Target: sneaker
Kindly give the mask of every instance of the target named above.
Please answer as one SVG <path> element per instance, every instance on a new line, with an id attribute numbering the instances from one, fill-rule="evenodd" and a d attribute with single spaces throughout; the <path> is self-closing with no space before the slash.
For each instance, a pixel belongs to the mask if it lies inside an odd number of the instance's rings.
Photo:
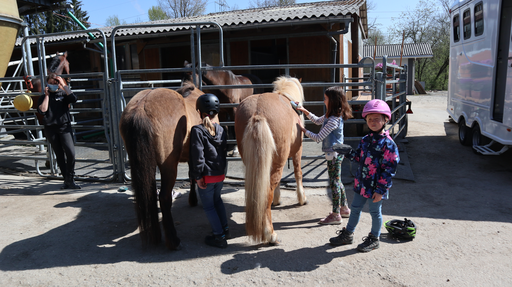
<path id="1" fill-rule="evenodd" d="M 61 189 L 81 189 L 81 187 L 75 183 L 73 182 L 71 183 L 66 183 L 59 188 Z"/>
<path id="2" fill-rule="evenodd" d="M 334 213 L 331 212 L 328 216 L 322 219 L 318 222 L 318 224 L 329 225 L 338 225 L 342 223 L 342 219 L 339 213 L 338 214 Z"/>
<path id="3" fill-rule="evenodd" d="M 345 227 L 341 230 L 339 230 L 336 232 L 338 235 L 338 236 L 330 238 L 330 244 L 335 246 L 339 246 L 353 243 L 353 232 L 349 232 Z"/>
<path id="4" fill-rule="evenodd" d="M 230 239 L 232 238 L 230 234 L 229 227 L 224 227 L 223 232 L 223 236 L 224 234 L 225 239 Z"/>
<path id="5" fill-rule="evenodd" d="M 363 237 L 363 243 L 362 243 L 357 246 L 357 250 L 361 252 L 368 252 L 379 248 L 379 238 L 378 238 L 370 233 L 369 234 L 369 235 L 365 237 Z"/>
<path id="6" fill-rule="evenodd" d="M 340 210 L 340 214 L 342 218 L 349 218 L 350 216 L 350 212 L 351 212 L 350 208 L 346 207 L 344 210 L 342 206 L 342 209 Z"/>
<path id="7" fill-rule="evenodd" d="M 227 246 L 227 242 L 224 235 L 208 235 L 210 236 L 206 236 L 205 241 L 206 244 L 215 247 L 222 248 L 226 248 Z"/>

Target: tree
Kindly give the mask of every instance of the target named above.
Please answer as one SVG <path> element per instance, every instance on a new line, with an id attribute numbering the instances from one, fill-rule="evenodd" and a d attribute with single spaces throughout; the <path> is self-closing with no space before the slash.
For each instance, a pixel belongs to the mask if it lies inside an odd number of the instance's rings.
<path id="1" fill-rule="evenodd" d="M 148 17 L 150 21 L 164 20 L 170 18 L 160 6 L 152 6 L 148 11 Z"/>
<path id="2" fill-rule="evenodd" d="M 234 4 L 230 6 L 226 1 L 227 0 L 215 0 L 216 7 L 216 9 L 218 5 L 218 11 L 221 12 L 236 10 L 238 10 L 239 9 L 237 4 Z M 217 12 L 217 9 L 216 10 Z"/>
<path id="3" fill-rule="evenodd" d="M 170 18 L 176 18 L 189 17 L 201 15 L 206 11 L 207 0 L 158 0 L 158 5 L 166 14 Z"/>
<path id="4" fill-rule="evenodd" d="M 86 11 L 83 11 L 81 7 L 82 5 L 82 1 L 76 0 L 71 0 L 71 4 L 72 8 L 68 9 L 84 26 L 88 28 L 90 27 L 89 18 Z M 80 30 L 82 30 L 81 26 L 77 23 L 73 21 L 71 27 L 73 31 Z"/>
<path id="5" fill-rule="evenodd" d="M 124 25 L 128 24 L 124 20 L 121 22 L 117 15 L 112 15 L 114 16 L 109 16 L 106 20 L 105 25 L 108 26 L 113 26 Z"/>
<path id="6" fill-rule="evenodd" d="M 251 0 L 249 6 L 251 8 L 261 8 L 268 7 L 283 6 L 292 5 L 296 3 L 296 1 L 294 0 L 255 0 L 255 2 L 254 2 Z"/>
<path id="7" fill-rule="evenodd" d="M 375 26 L 374 27 L 368 30 L 368 39 L 363 40 L 364 44 L 369 46 L 380 45 L 388 44 L 389 42 L 387 38 L 388 38 L 380 29 Z"/>
<path id="8" fill-rule="evenodd" d="M 380 45 L 389 44 L 388 36 L 378 27 L 382 25 L 377 22 L 378 18 L 372 18 L 368 17 L 368 38 L 363 40 L 364 44 L 372 46 L 376 45 Z M 376 5 L 372 0 L 367 0 L 367 15 L 371 15 L 371 11 L 375 9 Z"/>
<path id="9" fill-rule="evenodd" d="M 88 21 L 89 17 L 86 11 L 81 10 L 82 1 L 76 0 L 71 0 L 71 4 L 67 9 L 63 9 L 56 11 L 50 11 L 28 15 L 23 16 L 25 21 L 28 25 L 30 34 L 44 34 L 60 32 L 82 30 L 82 28 L 67 15 L 67 11 L 71 12 L 85 27 L 91 27 Z"/>
<path id="10" fill-rule="evenodd" d="M 426 82 L 426 89 L 446 89 L 449 58 L 449 32 L 450 26 L 448 4 L 449 0 L 431 0 L 421 0 L 415 9 L 400 13 L 399 17 L 393 17 L 392 20 L 395 24 L 390 30 L 390 37 L 396 42 L 401 42 L 403 33 L 405 34 L 405 43 L 430 43 L 433 53 L 433 58 L 420 59 L 416 61 L 415 75 L 418 80 Z"/>

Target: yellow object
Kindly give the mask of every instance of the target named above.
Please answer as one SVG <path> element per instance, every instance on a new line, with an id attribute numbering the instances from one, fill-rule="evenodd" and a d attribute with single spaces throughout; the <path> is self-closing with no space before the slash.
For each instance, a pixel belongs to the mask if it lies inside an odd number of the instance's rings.
<path id="1" fill-rule="evenodd" d="M 28 111 L 32 106 L 33 105 L 33 101 L 31 97 L 25 94 L 21 94 L 21 95 L 16 96 L 14 100 L 13 99 L 13 103 L 16 109 L 22 112 Z"/>
<path id="2" fill-rule="evenodd" d="M 0 46 L 0 77 L 4 77 L 5 75 L 16 40 L 16 38 L 18 31 L 21 26 L 22 21 L 19 16 L 17 4 L 16 0 L 0 0 L 0 38 L 2 42 Z"/>

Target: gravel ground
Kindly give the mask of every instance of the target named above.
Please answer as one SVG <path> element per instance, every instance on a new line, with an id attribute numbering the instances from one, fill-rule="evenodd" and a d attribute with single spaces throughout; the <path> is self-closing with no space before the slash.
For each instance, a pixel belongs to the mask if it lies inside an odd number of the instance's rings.
<path id="1" fill-rule="evenodd" d="M 512 213 L 510 191 L 512 180 L 511 151 L 496 157 L 475 155 L 470 148 L 461 146 L 458 141 L 456 124 L 450 123 L 446 111 L 446 92 L 410 97 L 414 114 L 409 116 L 409 132 L 406 142 L 401 143 L 415 180 L 395 179 L 388 201 L 383 204 L 384 220 L 410 218 L 419 226 L 417 238 L 412 241 L 401 242 L 387 236 L 384 228 L 379 249 L 366 254 L 357 252 L 355 247 L 370 230 L 371 220 L 366 208 L 355 233 L 355 244 L 335 248 L 326 243 L 342 226 L 321 226 L 316 222 L 330 211 L 330 204 L 325 188 L 306 188 L 309 204 L 298 207 L 294 190 L 282 190 L 282 204 L 272 210 L 274 227 L 283 244 L 277 246 L 255 245 L 244 235 L 244 186 L 226 185 L 223 194 L 233 236 L 227 249 L 218 249 L 207 246 L 203 242 L 210 229 L 202 207 L 189 207 L 186 198 L 188 191 L 184 188 L 177 190 L 184 195 L 173 203 L 173 215 L 183 246 L 183 250 L 170 252 L 162 246 L 146 249 L 140 246 L 131 192 L 119 192 L 122 184 L 82 182 L 83 189 L 78 191 L 62 191 L 58 189 L 62 182 L 24 175 L 0 174 L 0 286 L 212 286 L 258 286 L 262 285 L 329 286 L 339 285 L 372 286 L 512 286 L 511 262 Z M 354 196 L 351 187 L 347 186 L 349 204 Z"/>

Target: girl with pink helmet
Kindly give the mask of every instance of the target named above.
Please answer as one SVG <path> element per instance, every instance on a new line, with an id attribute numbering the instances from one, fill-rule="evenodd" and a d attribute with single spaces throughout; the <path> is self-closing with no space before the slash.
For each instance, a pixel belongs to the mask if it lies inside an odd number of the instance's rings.
<path id="1" fill-rule="evenodd" d="M 359 163 L 354 182 L 354 188 L 355 194 L 351 206 L 351 213 L 346 227 L 341 230 L 337 231 L 338 236 L 330 238 L 330 244 L 337 246 L 344 245 L 353 243 L 353 237 L 355 229 L 359 221 L 362 209 L 367 201 L 369 206 L 369 211 L 372 217 L 372 224 L 371 231 L 367 236 L 363 237 L 363 242 L 357 246 L 357 251 L 366 252 L 379 248 L 379 239 L 383 222 L 381 209 L 383 199 L 388 199 L 389 195 L 389 190 L 392 185 L 392 178 L 395 174 L 399 160 L 399 155 L 397 146 L 384 128 L 391 117 L 391 112 L 387 103 L 378 99 L 370 100 L 365 106 L 362 115 L 370 129 L 370 133 L 363 137 L 358 146 L 357 150 L 353 150 L 342 146 L 334 146 L 333 150 L 346 154 L 346 158 L 353 160 Z"/>

